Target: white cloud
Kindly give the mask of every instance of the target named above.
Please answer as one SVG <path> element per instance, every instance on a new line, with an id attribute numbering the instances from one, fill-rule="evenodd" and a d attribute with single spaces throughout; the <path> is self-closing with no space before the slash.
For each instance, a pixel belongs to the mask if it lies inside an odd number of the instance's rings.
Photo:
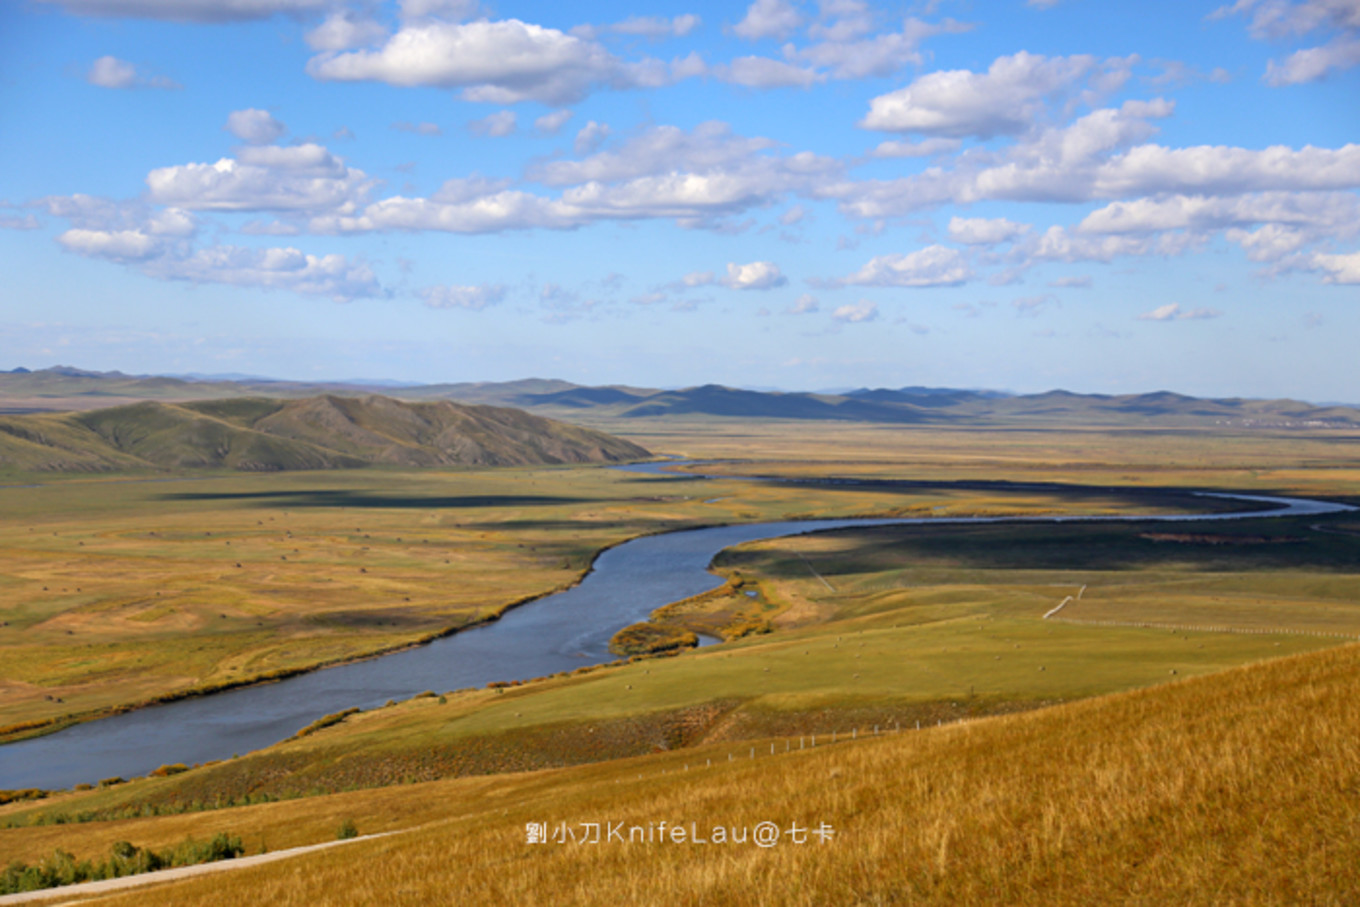
<path id="1" fill-rule="evenodd" d="M 693 288 L 710 285 L 716 282 L 716 278 L 713 272 L 709 271 L 697 271 L 684 275 L 679 284 L 685 288 Z"/>
<path id="2" fill-rule="evenodd" d="M 1276 262 L 1299 251 L 1308 241 L 1309 237 L 1298 230 L 1272 223 L 1263 226 L 1254 231 L 1248 231 L 1240 229 L 1230 229 L 1225 234 L 1228 239 L 1238 243 L 1246 252 L 1249 259 L 1256 262 Z"/>
<path id="3" fill-rule="evenodd" d="M 784 226 L 792 226 L 804 220 L 807 212 L 802 205 L 795 205 L 786 211 L 778 218 L 778 222 Z"/>
<path id="4" fill-rule="evenodd" d="M 1223 314 L 1218 310 L 1210 308 L 1199 308 L 1188 310 L 1182 309 L 1179 303 L 1168 303 L 1137 316 L 1137 320 L 1157 321 L 1162 322 L 1178 320 L 1203 320 L 1219 317 Z"/>
<path id="5" fill-rule="evenodd" d="M 1095 175 L 1094 193 L 1099 197 L 1116 197 L 1171 192 L 1196 192 L 1227 194 L 1274 190 L 1313 190 L 1348 189 L 1360 186 L 1360 144 L 1348 144 L 1336 150 L 1306 146 L 1298 150 L 1283 146 L 1272 146 L 1259 151 L 1233 147 L 1206 146 L 1172 149 L 1157 145 L 1144 145 L 1131 149 L 1099 167 Z"/>
<path id="6" fill-rule="evenodd" d="M 388 35 L 387 29 L 376 21 L 359 15 L 350 10 L 342 10 L 331 14 L 320 24 L 306 33 L 305 38 L 308 45 L 315 51 L 339 51 L 376 44 L 384 40 Z"/>
<path id="7" fill-rule="evenodd" d="M 787 279 L 773 262 L 757 261 L 746 264 L 728 263 L 727 268 L 727 277 L 722 283 L 729 288 L 743 290 L 761 290 L 775 288 L 787 284 Z"/>
<path id="8" fill-rule="evenodd" d="M 578 26 L 571 30 L 572 34 L 589 39 L 593 39 L 602 34 L 610 33 L 658 39 L 670 37 L 683 37 L 695 30 L 702 23 L 700 17 L 693 14 L 682 14 L 669 19 L 655 16 L 632 16 L 620 22 L 601 26 L 588 25 Z"/>
<path id="9" fill-rule="evenodd" d="M 728 64 L 714 67 L 712 71 L 720 80 L 746 87 L 764 89 L 783 87 L 800 87 L 805 88 L 824 80 L 825 76 L 819 74 L 813 70 L 766 57 L 748 56 L 734 59 Z"/>
<path id="10" fill-rule="evenodd" d="M 861 323 L 875 320 L 878 316 L 878 308 L 876 303 L 868 300 L 861 300 L 857 303 L 841 305 L 832 312 L 832 318 L 837 321 L 845 323 Z"/>
<path id="11" fill-rule="evenodd" d="M 161 244 L 157 239 L 139 230 L 106 231 L 82 229 L 71 229 L 58 236 L 57 240 L 66 249 L 88 257 L 104 258 L 121 262 L 136 261 L 148 258 L 160 251 Z"/>
<path id="12" fill-rule="evenodd" d="M 469 128 L 475 134 L 490 137 L 504 137 L 514 133 L 517 126 L 517 120 L 516 115 L 513 111 L 503 110 L 491 114 L 483 118 L 469 122 Z"/>
<path id="13" fill-rule="evenodd" d="M 433 231 L 472 234 L 536 228 L 567 229 L 583 223 L 581 212 L 562 202 L 506 188 L 504 184 L 475 180 L 451 180 L 430 198 L 391 197 L 369 205 L 359 213 L 321 216 L 311 220 L 311 228 L 318 233 L 353 233 L 394 230 L 409 231 Z"/>
<path id="14" fill-rule="evenodd" d="M 967 281 L 972 276 L 966 261 L 957 250 L 938 245 L 932 245 L 906 254 L 889 254 L 873 258 L 856 273 L 843 279 L 840 283 L 854 285 L 910 287 L 928 287 L 958 285 Z"/>
<path id="15" fill-rule="evenodd" d="M 783 38 L 799 27 L 804 21 L 802 16 L 793 4 L 787 0 L 756 0 L 748 7 L 746 17 L 731 29 L 737 35 L 748 40 L 756 40 L 764 38 Z"/>
<path id="16" fill-rule="evenodd" d="M 278 14 L 305 15 L 317 13 L 335 5 L 336 0 L 37 0 L 37 2 L 55 4 L 74 14 L 106 17 L 155 19 L 179 22 L 216 23 L 265 19 Z"/>
<path id="17" fill-rule="evenodd" d="M 954 215 L 948 223 L 948 233 L 952 240 L 969 245 L 995 245 L 1012 241 L 1029 230 L 1029 225 L 1014 222 L 1004 218 L 989 219 L 977 218 L 961 218 Z"/>
<path id="18" fill-rule="evenodd" d="M 597 149 L 609 135 L 610 130 L 608 125 L 591 120 L 579 131 L 574 141 L 574 150 L 579 155 L 589 154 Z"/>
<path id="19" fill-rule="evenodd" d="M 424 288 L 418 291 L 427 306 L 434 308 L 456 308 L 479 310 L 503 300 L 507 289 L 502 285 L 442 285 Z"/>
<path id="20" fill-rule="evenodd" d="M 196 163 L 156 169 L 145 178 L 152 201 L 193 210 L 253 211 L 264 210 L 283 210 L 317 212 L 350 208 L 368 192 L 372 184 L 362 171 L 345 166 L 344 162 L 319 145 L 307 144 L 291 147 L 267 146 L 249 146 L 241 148 L 236 159 L 224 158 L 214 164 Z"/>
<path id="21" fill-rule="evenodd" d="M 513 19 L 498 21 L 408 23 L 377 50 L 322 53 L 308 62 L 307 71 L 317 79 L 339 81 L 379 81 L 400 87 L 427 86 L 461 89 L 465 100 L 506 104 L 529 100 L 558 105 L 578 101 L 596 86 L 628 87 L 647 80 L 649 71 L 626 66 L 596 43 L 549 28 Z"/>
<path id="22" fill-rule="evenodd" d="M 878 158 L 907 158 L 930 157 L 956 152 L 961 146 L 961 141 L 957 139 L 931 138 L 916 142 L 886 141 L 879 144 L 870 154 Z"/>
<path id="23" fill-rule="evenodd" d="M 1012 305 L 1017 311 L 1017 315 L 1021 317 L 1036 317 L 1044 310 L 1050 306 L 1061 306 L 1056 297 L 1051 294 L 1019 297 L 1012 301 Z"/>
<path id="24" fill-rule="evenodd" d="M 1360 284 L 1360 252 L 1345 254 L 1315 254 L 1312 258 L 1312 263 L 1318 270 L 1325 271 L 1324 282 L 1332 284 Z"/>
<path id="25" fill-rule="evenodd" d="M 286 132 L 286 126 L 264 110 L 251 108 L 230 112 L 224 128 L 243 141 L 255 144 L 267 144 L 275 141 Z"/>
<path id="26" fill-rule="evenodd" d="M 1293 53 L 1282 62 L 1268 61 L 1264 82 L 1276 86 L 1300 84 L 1325 78 L 1332 70 L 1347 69 L 1360 65 L 1360 3 L 1355 0 L 1239 0 L 1231 6 L 1220 7 L 1209 18 L 1221 18 L 1239 13 L 1251 17 L 1249 29 L 1254 38 L 1276 40 L 1309 33 L 1317 30 L 1335 32 L 1335 37 L 1325 45 L 1301 49 Z"/>
<path id="27" fill-rule="evenodd" d="M 441 136 L 443 132 L 441 127 L 437 124 L 429 122 L 414 123 L 406 121 L 397 121 L 391 124 L 391 128 L 397 131 L 402 132 L 433 137 Z"/>
<path id="28" fill-rule="evenodd" d="M 105 88 L 118 89 L 148 88 L 161 89 L 176 89 L 182 87 L 172 80 L 162 76 L 147 76 L 140 74 L 137 67 L 132 63 L 107 55 L 95 60 L 86 75 L 86 79 L 90 84 Z"/>
<path id="29" fill-rule="evenodd" d="M 809 314 L 819 311 L 818 299 L 810 294 L 802 294 L 798 298 L 786 311 L 790 314 Z"/>
<path id="30" fill-rule="evenodd" d="M 676 217 L 689 226 L 716 226 L 715 220 L 753 206 L 773 204 L 790 191 L 813 193 L 814 187 L 836 177 L 841 166 L 834 160 L 803 152 L 782 157 L 764 153 L 777 147 L 770 139 L 736 136 L 726 124 L 710 121 L 689 132 L 670 126 L 653 127 L 631 138 L 620 147 L 575 161 L 549 161 L 529 168 L 528 178 L 548 185 L 573 187 L 564 194 L 563 201 L 601 217 Z"/>
<path id="31" fill-rule="evenodd" d="M 813 28 L 810 32 L 825 39 L 796 50 L 786 46 L 784 53 L 792 59 L 825 69 L 830 77 L 837 79 L 858 79 L 888 76 L 909 65 L 920 65 L 926 61 L 918 48 L 925 39 L 938 34 L 968 31 L 970 26 L 950 20 L 934 24 L 911 18 L 906 19 L 900 32 L 886 32 L 860 39 L 866 20 L 857 16 L 851 16 L 823 29 Z M 848 22 L 849 27 L 839 27 Z"/>
<path id="32" fill-rule="evenodd" d="M 1324 78 L 1332 71 L 1352 68 L 1360 64 L 1360 37 L 1350 36 L 1337 39 L 1323 46 L 1298 50 L 1280 63 L 1268 61 L 1265 81 L 1273 86 L 1293 85 L 1316 81 Z"/>
<path id="33" fill-rule="evenodd" d="M 768 139 L 742 137 L 734 134 L 728 125 L 720 122 L 706 122 L 689 132 L 673 126 L 655 126 L 637 135 L 616 150 L 595 154 L 581 161 L 556 161 L 530 168 L 530 178 L 548 185 L 568 185 L 589 182 L 618 182 L 639 177 L 682 172 L 712 172 L 739 169 L 758 153 L 773 148 L 776 144 Z M 609 132 L 608 127 L 591 121 L 577 136 L 578 153 L 592 152 Z"/>
<path id="34" fill-rule="evenodd" d="M 870 110 L 859 125 L 865 128 L 884 131 L 912 132 L 958 138 L 969 136 L 983 138 L 1023 132 L 1033 124 L 1046 99 L 1066 91 L 1096 69 L 1096 60 L 1088 55 L 1049 58 L 1022 51 L 1014 55 L 996 59 L 985 74 L 964 70 L 937 71 L 920 77 L 902 89 L 871 99 Z"/>
<path id="35" fill-rule="evenodd" d="M 573 110 L 563 109 L 536 118 L 534 122 L 535 130 L 541 134 L 548 135 L 555 135 L 573 115 Z"/>
<path id="36" fill-rule="evenodd" d="M 134 86 L 137 80 L 136 67 L 132 64 L 112 56 L 104 56 L 95 60 L 87 75 L 87 81 L 100 87 L 111 88 L 126 88 Z"/>
<path id="37" fill-rule="evenodd" d="M 1065 276 L 1048 282 L 1048 286 L 1056 288 L 1088 288 L 1092 286 L 1092 278 L 1088 275 L 1081 276 Z"/>
<path id="38" fill-rule="evenodd" d="M 73 228 L 60 235 L 57 240 L 63 247 L 80 255 L 134 265 L 144 273 L 155 278 L 286 290 L 311 295 L 323 295 L 341 299 L 377 295 L 379 289 L 375 276 L 366 264 L 351 261 L 340 255 L 314 256 L 293 248 L 256 249 L 222 245 L 193 250 L 185 242 L 156 236 L 141 230 L 104 231 Z"/>
<path id="39" fill-rule="evenodd" d="M 1360 225 L 1360 198 L 1351 192 L 1330 191 L 1326 192 L 1264 192 L 1225 197 L 1201 195 L 1166 195 L 1112 203 L 1087 215 L 1077 227 L 1082 233 L 1144 233 L 1175 229 L 1206 230 L 1271 223 L 1304 227 L 1326 232 L 1342 232 L 1349 225 Z"/>
<path id="40" fill-rule="evenodd" d="M 461 21 L 477 13 L 480 5 L 478 0 L 400 0 L 400 8 L 401 18 L 405 21 L 410 21 L 433 18 L 445 21 Z"/>
<path id="41" fill-rule="evenodd" d="M 1231 6 L 1220 7 L 1211 14 L 1211 19 L 1236 14 L 1250 15 L 1250 30 L 1254 37 L 1265 39 L 1278 39 L 1297 34 L 1304 34 L 1320 28 L 1360 28 L 1360 4 L 1353 0 L 1238 0 Z"/>
<path id="42" fill-rule="evenodd" d="M 149 276 L 201 283 L 219 283 L 268 289 L 280 289 L 310 295 L 328 296 L 339 300 L 377 295 L 381 290 L 370 267 L 362 262 L 354 262 L 339 254 L 316 256 L 291 247 L 258 249 L 229 246 L 213 246 L 182 256 L 171 255 L 150 259 L 142 268 Z"/>

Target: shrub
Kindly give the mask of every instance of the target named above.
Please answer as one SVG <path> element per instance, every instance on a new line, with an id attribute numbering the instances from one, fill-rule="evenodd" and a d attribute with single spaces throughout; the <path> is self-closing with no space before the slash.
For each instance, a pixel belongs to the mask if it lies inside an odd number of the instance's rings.
<path id="1" fill-rule="evenodd" d="M 352 819 L 346 819 L 341 824 L 337 832 L 337 839 L 342 840 L 352 839 L 358 836 L 357 828 Z"/>

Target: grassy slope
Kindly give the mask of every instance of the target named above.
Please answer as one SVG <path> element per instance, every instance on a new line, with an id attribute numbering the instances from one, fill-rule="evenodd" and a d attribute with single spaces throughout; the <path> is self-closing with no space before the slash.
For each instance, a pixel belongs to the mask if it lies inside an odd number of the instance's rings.
<path id="1" fill-rule="evenodd" d="M 353 818 L 362 832 L 415 827 L 407 834 L 354 845 L 348 850 L 112 897 L 109 904 L 364 903 L 641 903 L 785 904 L 949 902 L 1038 904 L 1141 903 L 1348 903 L 1360 892 L 1360 835 L 1354 822 L 1360 767 L 1360 698 L 1355 696 L 1360 647 L 1346 646 L 1135 692 L 996 718 L 797 751 L 761 743 L 751 761 L 747 747 L 720 746 L 558 771 L 427 783 L 220 812 L 197 828 L 230 828 L 254 849 L 328 839 L 342 817 Z M 700 827 L 828 823 L 836 832 L 831 842 L 776 847 L 663 844 L 527 845 L 525 822 L 619 822 L 644 827 L 662 820 Z M 194 828 L 183 816 L 91 827 L 85 834 L 152 845 L 179 839 Z M 26 831 L 48 847 L 72 841 L 68 827 Z"/>
<path id="2" fill-rule="evenodd" d="M 257 471 L 342 468 L 378 464 L 413 466 L 486 465 L 605 462 L 643 458 L 648 452 L 634 444 L 594 431 L 504 408 L 459 405 L 447 402 L 410 403 L 376 395 L 354 398 L 326 395 L 299 400 L 242 399 L 181 403 L 148 402 L 81 413 L 0 417 L 0 468 L 24 471 L 86 471 L 134 468 L 153 469 L 220 468 Z"/>

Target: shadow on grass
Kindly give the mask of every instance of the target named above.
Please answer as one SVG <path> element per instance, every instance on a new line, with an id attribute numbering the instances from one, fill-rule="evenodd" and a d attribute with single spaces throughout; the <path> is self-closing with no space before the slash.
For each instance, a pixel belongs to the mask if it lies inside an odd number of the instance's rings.
<path id="1" fill-rule="evenodd" d="M 1360 573 L 1360 539 L 1316 532 L 1309 527 L 1322 521 L 1316 518 L 1243 521 L 1231 523 L 1159 522 L 1107 524 L 1075 523 L 1056 525 L 1022 524 L 975 526 L 898 526 L 836 531 L 850 546 L 847 551 L 808 553 L 818 572 L 826 576 L 859 574 L 904 568 L 1015 571 L 1131 571 L 1165 569 L 1191 569 L 1207 572 L 1260 572 L 1292 569 Z M 760 551 L 726 550 L 715 562 L 725 568 L 747 569 L 778 578 L 806 578 L 808 567 L 797 548 L 767 545 Z"/>

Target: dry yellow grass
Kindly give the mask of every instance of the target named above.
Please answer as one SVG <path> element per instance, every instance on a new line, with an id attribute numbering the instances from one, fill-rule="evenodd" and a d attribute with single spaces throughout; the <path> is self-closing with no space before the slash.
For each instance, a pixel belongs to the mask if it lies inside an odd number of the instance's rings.
<path id="1" fill-rule="evenodd" d="M 758 758 L 728 763 L 722 747 L 530 775 L 460 780 L 324 798 L 302 808 L 352 815 L 362 832 L 386 826 L 365 819 L 401 802 L 410 826 L 428 822 L 435 803 L 445 816 L 405 834 L 296 860 L 109 898 L 108 904 L 599 904 L 830 904 L 939 903 L 1348 904 L 1360 896 L 1360 696 L 1360 647 L 1348 646 L 1233 670 L 1166 686 L 1028 713 L 775 755 L 756 743 Z M 832 840 L 762 849 L 749 844 L 679 843 L 526 844 L 525 822 L 617 822 L 644 827 L 662 820 L 687 828 L 750 827 L 761 821 L 835 828 Z M 204 817 L 215 828 L 228 814 Z"/>

